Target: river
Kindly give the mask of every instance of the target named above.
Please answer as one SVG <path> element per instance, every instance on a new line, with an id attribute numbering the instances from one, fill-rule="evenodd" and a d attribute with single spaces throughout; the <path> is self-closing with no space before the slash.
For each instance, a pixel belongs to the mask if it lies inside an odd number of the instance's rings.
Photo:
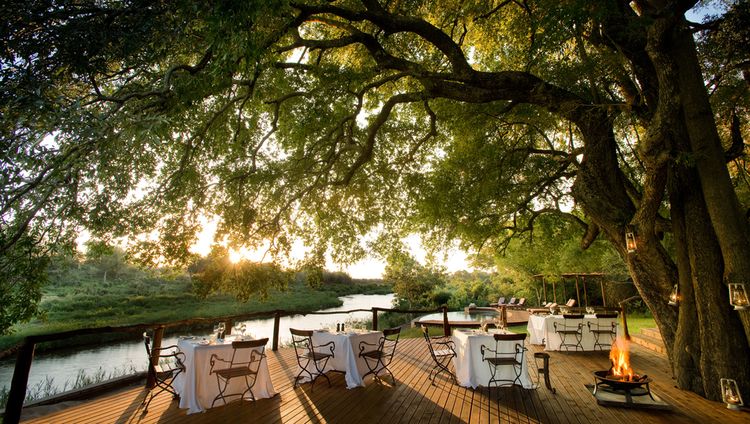
<path id="1" fill-rule="evenodd" d="M 81 373 L 91 377 L 97 374 L 114 375 L 130 374 L 136 371 L 144 371 L 147 363 L 145 349 L 142 341 L 111 342 L 104 346 L 84 348 L 42 353 L 35 356 L 30 373 L 28 385 L 29 391 L 60 392 L 70 388 Z M 289 328 L 312 329 L 330 327 L 335 328 L 336 324 L 356 320 L 372 320 L 372 312 L 357 312 L 350 314 L 314 315 L 283 317 L 280 321 L 279 342 L 282 346 L 290 341 Z M 386 308 L 392 307 L 393 294 L 381 295 L 368 295 L 358 294 L 340 297 L 343 303 L 340 307 L 322 310 L 329 311 L 360 309 L 368 309 L 373 307 Z M 245 321 L 246 335 L 250 334 L 257 338 L 267 337 L 271 340 L 273 332 L 273 318 Z M 13 373 L 15 359 L 0 361 L 0 387 L 9 387 Z M 181 334 L 173 334 L 165 336 L 162 346 L 177 344 L 177 339 Z M 197 331 L 187 335 L 206 336 L 206 332 Z"/>

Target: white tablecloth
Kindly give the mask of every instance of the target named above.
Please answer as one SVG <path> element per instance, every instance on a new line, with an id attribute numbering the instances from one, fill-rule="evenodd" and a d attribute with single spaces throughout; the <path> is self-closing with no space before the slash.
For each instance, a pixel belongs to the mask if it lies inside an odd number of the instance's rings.
<path id="1" fill-rule="evenodd" d="M 334 353 L 334 357 L 329 359 L 324 372 L 331 370 L 344 371 L 348 389 L 363 386 L 362 376 L 369 371 L 364 359 L 359 357 L 359 344 L 362 340 L 372 344 L 377 344 L 383 335 L 382 331 L 353 331 L 341 332 L 315 331 L 313 334 L 313 344 L 317 346 L 323 344 L 333 341 L 335 345 Z M 365 350 L 371 350 L 377 346 L 367 346 Z M 329 349 L 318 349 L 323 352 L 330 352 Z"/>
<path id="2" fill-rule="evenodd" d="M 555 331 L 554 323 L 558 323 L 558 328 L 562 327 L 564 318 L 560 315 L 530 315 L 527 328 L 530 336 L 529 342 L 532 344 L 545 344 L 545 350 L 552 351 L 560 350 L 561 338 Z M 589 330 L 587 322 L 598 322 L 601 328 L 606 328 L 613 322 L 617 323 L 619 318 L 597 318 L 592 314 L 585 315 L 583 320 L 568 320 L 568 326 L 582 322 L 583 324 L 581 345 L 584 350 L 594 350 L 595 337 Z M 600 335 L 601 343 L 608 344 L 610 340 L 607 334 Z M 568 335 L 566 339 L 566 343 L 576 343 L 575 336 Z M 617 335 L 621 336 L 621 331 L 619 324 L 617 327 Z"/>
<path id="3" fill-rule="evenodd" d="M 178 341 L 178 346 L 185 355 L 185 362 L 186 370 L 175 378 L 173 385 L 180 397 L 179 408 L 188 408 L 187 414 L 202 412 L 210 407 L 219 390 L 216 375 L 210 373 L 210 356 L 215 353 L 223 359 L 230 361 L 232 353 L 231 338 L 229 337 L 221 344 L 200 344 L 198 340 L 190 339 Z M 272 384 L 266 358 L 264 358 L 261 363 L 255 384 L 252 390 L 253 395 L 257 399 L 273 397 L 276 393 Z M 242 393 L 246 388 L 244 378 L 231 379 L 226 393 Z M 220 399 L 215 405 L 220 406 L 224 404 Z M 237 400 L 237 396 L 229 400 Z"/>
<path id="4" fill-rule="evenodd" d="M 482 360 L 481 349 L 482 344 L 495 350 L 495 341 L 492 333 L 485 333 L 475 330 L 466 330 L 458 329 L 453 331 L 453 339 L 457 356 L 454 360 L 454 364 L 459 385 L 474 388 L 487 385 L 491 377 L 491 372 L 488 364 Z M 529 375 L 527 363 L 527 356 L 531 352 L 525 352 L 521 373 L 520 382 L 524 388 L 530 389 L 535 387 Z M 515 371 L 509 367 L 501 367 L 497 369 L 496 379 L 515 379 Z M 516 341 L 501 342 L 501 351 L 514 351 Z"/>

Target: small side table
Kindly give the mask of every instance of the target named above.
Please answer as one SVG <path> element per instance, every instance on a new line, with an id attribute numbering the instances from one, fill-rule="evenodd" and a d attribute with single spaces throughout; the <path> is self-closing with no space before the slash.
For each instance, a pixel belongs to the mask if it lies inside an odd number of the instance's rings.
<path id="1" fill-rule="evenodd" d="M 544 374 L 544 380 L 546 388 L 554 394 L 556 393 L 556 389 L 552 388 L 549 375 L 549 363 L 550 355 L 545 352 L 535 352 L 534 357 L 537 369 L 537 385 L 539 378 L 539 374 Z M 542 359 L 542 367 L 539 366 L 539 359 Z"/>

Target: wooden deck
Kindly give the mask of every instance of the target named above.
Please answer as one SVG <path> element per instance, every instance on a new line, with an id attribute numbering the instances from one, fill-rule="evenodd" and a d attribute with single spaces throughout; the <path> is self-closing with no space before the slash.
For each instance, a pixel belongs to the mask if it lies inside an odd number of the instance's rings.
<path id="1" fill-rule="evenodd" d="M 749 411 L 730 411 L 720 403 L 708 401 L 694 394 L 674 388 L 668 364 L 663 356 L 636 346 L 632 348 L 631 359 L 635 369 L 654 378 L 651 389 L 674 408 L 670 411 L 639 410 L 599 406 L 584 384 L 593 383 L 592 371 L 608 367 L 607 353 L 571 353 L 551 352 L 551 380 L 558 393 L 553 394 L 544 387 L 528 391 L 517 387 L 494 389 L 490 399 L 486 389 L 473 390 L 459 387 L 441 376 L 433 386 L 427 377 L 431 362 L 423 339 L 405 339 L 400 342 L 392 369 L 397 379 L 397 386 L 377 384 L 368 377 L 366 387 L 348 390 L 341 374 L 331 372 L 332 388 L 319 380 L 312 393 L 309 383 L 292 390 L 292 380 L 296 366 L 293 350 L 288 348 L 268 353 L 269 365 L 277 396 L 255 402 L 235 402 L 200 414 L 186 415 L 168 395 L 161 395 L 154 399 L 147 414 L 143 415 L 139 407 L 145 394 L 143 387 L 130 387 L 81 403 L 62 405 L 57 410 L 37 408 L 24 410 L 23 423 L 230 423 L 241 422 L 264 423 L 324 422 L 337 423 L 494 423 L 501 422 L 524 423 L 669 423 L 708 422 L 737 423 L 750 421 Z M 531 352 L 541 350 L 540 346 L 530 346 L 529 361 L 533 361 Z"/>

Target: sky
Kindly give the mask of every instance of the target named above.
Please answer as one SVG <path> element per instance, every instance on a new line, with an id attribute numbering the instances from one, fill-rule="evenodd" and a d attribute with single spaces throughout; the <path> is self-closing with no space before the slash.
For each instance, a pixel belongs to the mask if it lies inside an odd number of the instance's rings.
<path id="1" fill-rule="evenodd" d="M 329 259 L 326 268 L 330 271 L 342 271 L 357 279 L 381 278 L 387 263 L 374 257 L 369 257 L 350 265 L 335 264 Z M 445 251 L 440 253 L 439 257 L 446 257 L 438 263 L 445 267 L 448 273 L 463 270 L 472 270 L 467 261 L 467 254 L 456 246 L 452 246 Z M 195 253 L 205 256 L 210 252 L 210 247 L 213 242 L 217 224 L 217 219 L 211 220 L 204 218 L 200 220 L 203 230 L 197 236 L 198 240 L 191 250 Z M 421 244 L 417 235 L 413 235 L 402 240 L 408 247 L 412 256 L 421 263 L 425 265 L 427 253 Z M 263 257 L 263 251 L 243 249 L 239 251 L 230 250 L 230 259 L 237 261 L 244 258 L 253 261 L 261 261 Z M 299 243 L 292 250 L 293 259 L 300 259 L 304 256 L 305 246 Z"/>

